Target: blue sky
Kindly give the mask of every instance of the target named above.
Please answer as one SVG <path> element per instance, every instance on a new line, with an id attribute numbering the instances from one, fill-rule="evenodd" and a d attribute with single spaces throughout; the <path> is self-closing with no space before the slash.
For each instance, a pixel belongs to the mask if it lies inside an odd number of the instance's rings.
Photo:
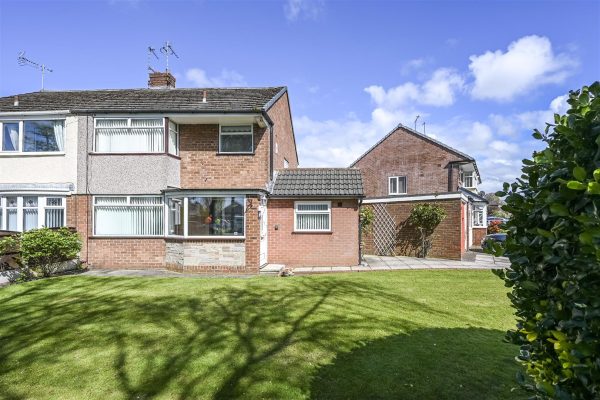
<path id="1" fill-rule="evenodd" d="M 37 2 L 0 0 L 0 96 L 40 90 L 39 72 L 17 64 L 16 57 L 22 49 L 30 59 L 43 62 L 55 70 L 46 79 L 47 90 L 146 87 L 147 46 L 159 47 L 169 39 L 181 58 L 171 60 L 171 70 L 177 77 L 177 87 L 285 85 L 289 87 L 301 166 L 346 166 L 399 122 L 412 127 L 417 114 L 425 124 L 426 133 L 476 157 L 483 176 L 483 190 L 492 191 L 519 175 L 520 160 L 540 145 L 531 140 L 531 128 L 542 128 L 553 112 L 565 110 L 564 94 L 600 78 L 600 2 L 552 1 L 511 2 L 507 1 L 364 1 L 287 0 L 258 2 L 117 0 L 97 1 L 41 1 Z M 163 60 L 152 62 L 155 69 L 165 68 Z"/>

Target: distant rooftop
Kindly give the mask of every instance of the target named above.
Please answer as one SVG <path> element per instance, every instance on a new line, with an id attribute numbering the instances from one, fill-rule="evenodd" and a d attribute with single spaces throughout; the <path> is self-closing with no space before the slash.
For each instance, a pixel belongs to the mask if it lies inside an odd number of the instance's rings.
<path id="1" fill-rule="evenodd" d="M 166 89 L 124 89 L 55 91 L 46 91 L 18 94 L 18 106 L 14 106 L 16 96 L 0 97 L 0 112 L 57 111 L 69 111 L 73 113 L 96 112 L 124 112 L 128 113 L 169 112 L 177 113 L 190 112 L 208 113 L 212 112 L 245 113 L 259 112 L 267 108 L 273 103 L 286 91 L 286 87 L 266 87 L 262 88 L 212 88 Z M 203 97 L 206 90 L 206 102 L 203 102 Z"/>
<path id="2" fill-rule="evenodd" d="M 276 177 L 271 195 L 275 197 L 363 197 L 364 195 L 361 172 L 357 169 L 345 168 L 300 168 L 298 169 L 291 169 L 279 170 Z"/>

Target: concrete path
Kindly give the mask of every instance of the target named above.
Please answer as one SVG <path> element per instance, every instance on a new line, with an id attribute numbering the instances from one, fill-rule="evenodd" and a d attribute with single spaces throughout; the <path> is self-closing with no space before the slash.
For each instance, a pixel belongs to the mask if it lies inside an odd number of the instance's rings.
<path id="1" fill-rule="evenodd" d="M 294 274 L 308 274 L 321 273 L 344 272 L 362 272 L 371 271 L 394 270 L 435 269 L 497 269 L 505 268 L 510 266 L 508 259 L 503 257 L 495 257 L 485 254 L 476 254 L 476 261 L 462 261 L 445 259 L 427 258 L 420 258 L 400 256 L 365 256 L 363 264 L 358 266 L 348 267 L 301 267 L 293 269 Z"/>

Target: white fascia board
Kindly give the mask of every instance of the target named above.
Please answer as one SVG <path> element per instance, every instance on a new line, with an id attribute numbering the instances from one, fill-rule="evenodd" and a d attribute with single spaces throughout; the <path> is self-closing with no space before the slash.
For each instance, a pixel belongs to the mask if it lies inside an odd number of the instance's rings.
<path id="1" fill-rule="evenodd" d="M 439 200 L 456 199 L 460 199 L 467 200 L 466 196 L 465 196 L 460 193 L 444 193 L 446 194 L 430 195 L 418 195 L 397 197 L 393 197 L 370 199 L 364 199 L 362 203 L 365 204 L 386 203 L 399 202 L 420 201 Z"/>
<path id="2" fill-rule="evenodd" d="M 0 112 L 0 117 L 10 117 L 25 116 L 29 116 L 34 117 L 34 116 L 57 115 L 65 115 L 70 114 L 70 110 L 60 110 L 56 111 L 24 111 L 4 112 Z"/>

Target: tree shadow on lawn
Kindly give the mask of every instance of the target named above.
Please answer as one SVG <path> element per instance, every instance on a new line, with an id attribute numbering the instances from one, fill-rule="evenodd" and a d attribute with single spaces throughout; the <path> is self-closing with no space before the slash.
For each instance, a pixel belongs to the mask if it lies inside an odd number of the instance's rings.
<path id="1" fill-rule="evenodd" d="M 395 335 L 375 340 L 348 353 L 339 354 L 332 363 L 321 367 L 311 383 L 311 399 L 420 399 L 503 399 L 528 398 L 527 394 L 517 386 L 515 376 L 519 366 L 514 360 L 515 346 L 502 342 L 505 332 L 480 328 L 460 328 L 456 329 L 420 329 L 404 334 Z"/>
<path id="2" fill-rule="evenodd" d="M 229 281 L 222 283 L 168 279 L 66 277 L 35 282 L 16 289 L 13 295 L 0 297 L 0 393 L 7 399 L 34 398 L 126 398 L 147 399 L 160 397 L 177 398 L 278 398 L 305 397 L 317 365 L 339 353 L 350 351 L 360 341 L 420 328 L 415 322 L 404 319 L 402 315 L 417 310 L 437 318 L 458 317 L 380 288 L 377 284 L 354 279 L 302 278 L 286 281 Z M 334 376 L 327 366 L 322 372 Z M 400 350 L 380 348 L 387 353 Z M 324 393 L 320 385 L 314 393 Z M 421 355 L 414 355 L 416 364 Z M 27 376 L 36 376 L 36 382 Z"/>

